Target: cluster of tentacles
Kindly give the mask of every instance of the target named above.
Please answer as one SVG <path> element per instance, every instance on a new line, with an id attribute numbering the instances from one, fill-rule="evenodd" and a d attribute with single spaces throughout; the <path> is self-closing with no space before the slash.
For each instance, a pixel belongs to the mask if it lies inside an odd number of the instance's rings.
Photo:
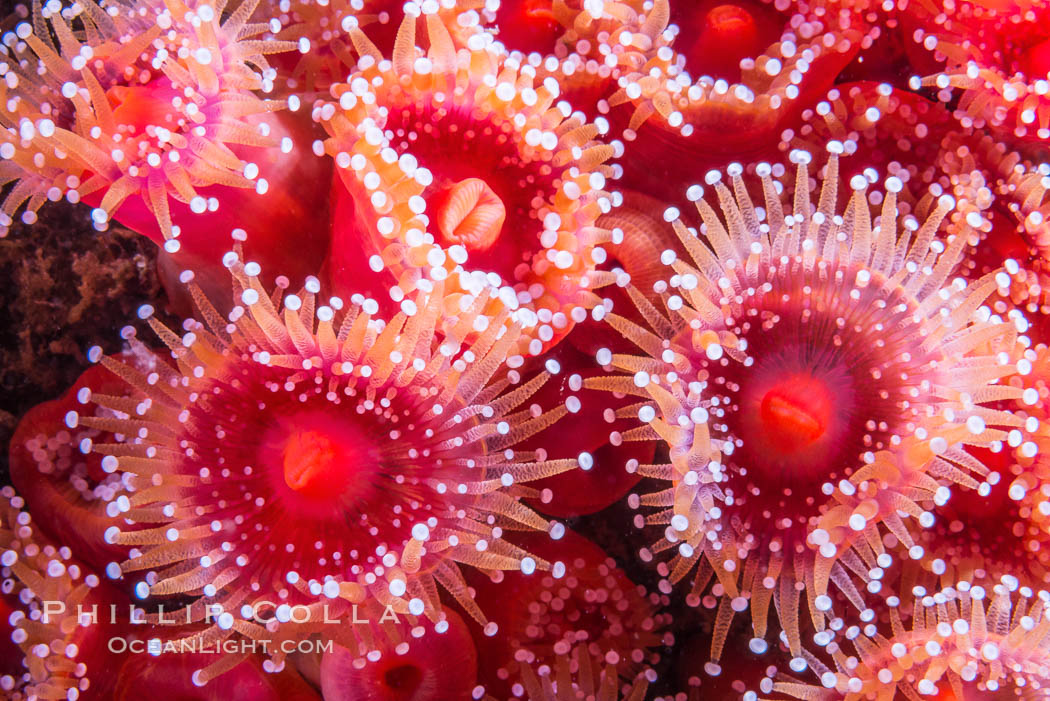
<path id="1" fill-rule="evenodd" d="M 73 387 L 17 416 L 0 503 L 0 696 L 6 699 L 399 701 L 1002 700 L 1050 698 L 1050 10 L 1034 0 L 411 0 L 37 0 L 11 8 L 0 29 L 0 237 L 32 238 L 47 209 L 64 209 L 91 234 L 120 226 L 153 240 L 162 290 L 113 330 L 121 351 L 83 348 L 83 373 Z"/>

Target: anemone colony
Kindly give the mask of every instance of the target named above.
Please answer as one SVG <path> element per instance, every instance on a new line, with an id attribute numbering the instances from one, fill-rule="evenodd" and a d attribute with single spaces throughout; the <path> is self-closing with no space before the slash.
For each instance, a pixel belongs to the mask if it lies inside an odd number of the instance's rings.
<path id="1" fill-rule="evenodd" d="M 0 237 L 32 238 L 47 208 L 63 209 L 98 232 L 118 225 L 153 240 L 162 290 L 119 326 L 121 352 L 82 349 L 89 366 L 68 391 L 23 413 L 10 443 L 0 516 L 1 689 L 4 699 L 244 699 L 474 701 L 1042 699 L 1050 690 L 1050 258 L 1050 10 L 1031 0 L 429 0 L 396 4 L 378 0 L 39 0 L 6 8 L 0 45 Z"/>

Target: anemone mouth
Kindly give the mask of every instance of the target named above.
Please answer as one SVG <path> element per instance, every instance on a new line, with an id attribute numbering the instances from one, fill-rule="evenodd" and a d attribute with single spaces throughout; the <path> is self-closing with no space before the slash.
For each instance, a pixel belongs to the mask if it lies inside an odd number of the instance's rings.
<path id="1" fill-rule="evenodd" d="M 742 400 L 742 422 L 750 426 L 741 433 L 755 436 L 753 443 L 755 452 L 776 454 L 785 468 L 790 463 L 797 464 L 814 460 L 813 452 L 823 453 L 827 443 L 841 441 L 841 429 L 834 420 L 839 402 L 847 408 L 852 404 L 852 388 L 841 366 L 829 369 L 803 366 L 794 372 L 781 373 L 783 368 L 767 371 L 773 378 L 755 389 L 746 400 Z M 847 409 L 844 413 L 848 422 L 851 412 Z"/>
<path id="2" fill-rule="evenodd" d="M 386 627 L 394 627 L 397 633 L 379 643 L 380 658 L 364 657 L 361 651 L 353 652 L 337 644 L 333 650 L 324 653 L 320 665 L 320 684 L 324 698 L 333 701 L 443 701 L 468 697 L 477 680 L 477 652 L 467 625 L 460 616 L 446 608 L 443 621 L 422 633 L 427 626 L 420 626 L 410 635 L 408 625 L 387 623 Z M 404 641 L 395 645 L 398 638 Z"/>
<path id="3" fill-rule="evenodd" d="M 257 263 L 242 264 L 239 245 L 227 258 L 241 301 L 226 323 L 195 286 L 191 291 L 207 324 L 188 319 L 182 338 L 153 321 L 188 375 L 157 361 L 152 379 L 137 376 L 130 366 L 104 357 L 105 366 L 149 395 L 149 400 L 131 407 L 127 398 L 97 397 L 99 405 L 127 415 L 106 421 L 84 417 L 84 425 L 130 436 L 142 421 L 151 422 L 151 445 L 111 446 L 114 452 L 142 456 L 125 464 L 127 479 L 143 489 L 141 506 L 125 499 L 113 507 L 126 518 L 105 531 L 107 543 L 147 548 L 106 570 L 123 574 L 153 569 L 157 579 L 135 583 L 139 597 L 201 596 L 241 604 L 237 614 L 250 621 L 258 616 L 251 604 L 264 607 L 276 626 L 289 623 L 291 604 L 314 602 L 323 594 L 343 605 L 390 602 L 399 615 L 441 617 L 438 587 L 481 624 L 487 620 L 464 581 L 459 565 L 532 574 L 552 566 L 503 537 L 504 523 L 516 531 L 554 532 L 556 526 L 523 505 L 520 485 L 575 468 L 576 460 L 548 460 L 537 451 L 510 449 L 565 416 L 564 406 L 547 413 L 519 407 L 549 379 L 544 372 L 518 387 L 519 375 L 495 376 L 520 333 L 505 310 L 478 325 L 481 308 L 450 304 L 441 281 L 428 294 L 418 293 L 389 321 L 373 318 L 378 306 L 361 300 L 348 308 L 338 297 L 318 305 L 319 282 L 313 277 L 298 294 L 265 293 Z M 231 629 L 233 612 L 207 630 Z M 152 529 L 126 530 L 124 523 L 150 523 Z M 201 672 L 205 680 L 222 668 L 221 661 Z M 448 319 L 448 332 L 435 331 L 442 316 Z M 145 389 L 152 384 L 165 388 L 154 394 Z"/>
<path id="4" fill-rule="evenodd" d="M 127 170 L 155 167 L 166 159 L 170 159 L 169 153 L 183 145 L 190 130 L 195 126 L 194 122 L 174 108 L 172 104 L 183 104 L 179 90 L 164 76 L 140 84 L 130 85 L 114 84 L 106 90 L 106 99 L 111 108 L 116 131 L 121 138 L 121 150 L 127 160 L 124 165 Z M 89 130 L 92 119 L 88 125 L 73 128 L 81 133 Z"/>
<path id="5" fill-rule="evenodd" d="M 317 509 L 351 512 L 368 509 L 369 503 L 382 489 L 384 470 L 379 449 L 370 438 L 368 431 L 357 423 L 358 417 L 342 417 L 320 409 L 291 413 L 263 435 L 259 450 L 259 461 L 279 479 L 274 479 L 275 491 L 283 491 L 290 506 L 304 517 L 318 516 Z"/>
<path id="6" fill-rule="evenodd" d="M 195 449 L 183 459 L 179 470 L 188 475 L 201 475 L 201 504 L 217 497 L 226 507 L 215 514 L 226 525 L 221 532 L 227 537 L 232 523 L 242 520 L 262 526 L 239 547 L 262 570 L 297 570 L 308 566 L 312 544 L 326 544 L 319 556 L 334 573 L 358 560 L 379 562 L 375 554 L 382 544 L 395 548 L 411 539 L 412 526 L 432 518 L 450 518 L 451 503 L 427 495 L 426 481 L 441 471 L 428 457 L 433 442 L 411 440 L 428 426 L 433 427 L 415 407 L 416 392 L 400 393 L 385 386 L 373 391 L 386 400 L 368 401 L 367 378 L 345 387 L 346 402 L 335 402 L 308 389 L 296 393 L 289 372 L 250 365 L 240 367 L 233 382 L 215 381 L 202 392 L 210 400 L 192 407 L 190 421 L 210 429 L 192 437 Z M 473 502 L 471 495 L 461 495 L 457 500 L 461 508 Z M 417 396 L 430 396 L 430 387 L 420 385 Z"/>
<path id="7" fill-rule="evenodd" d="M 741 388 L 734 396 L 737 419 L 729 419 L 730 430 L 742 443 L 735 461 L 759 472 L 765 479 L 781 475 L 786 482 L 797 484 L 828 478 L 843 466 L 854 463 L 864 449 L 864 427 L 867 417 L 859 404 L 868 400 L 858 397 L 859 378 L 854 375 L 857 369 L 833 351 L 823 358 L 821 350 L 810 347 L 790 347 L 751 351 L 749 357 L 756 360 L 754 366 L 739 380 L 726 380 L 729 386 Z M 884 409 L 876 413 L 884 415 L 888 412 Z"/>
<path id="8" fill-rule="evenodd" d="M 410 104 L 389 105 L 390 114 L 384 128 L 397 152 L 413 155 L 433 175 L 433 181 L 424 190 L 423 196 L 437 220 L 441 244 L 446 246 L 461 245 L 467 250 L 469 268 L 497 273 L 505 282 L 516 284 L 528 280 L 537 267 L 546 268 L 551 264 L 541 258 L 544 251 L 540 238 L 543 226 L 540 216 L 559 189 L 561 170 L 548 159 L 522 153 L 510 124 L 497 122 L 479 114 L 472 104 L 462 104 L 450 107 L 433 105 L 421 110 Z"/>
<path id="9" fill-rule="evenodd" d="M 423 672 L 417 665 L 405 663 L 392 666 L 383 672 L 383 682 L 387 688 L 401 695 L 410 696 L 420 687 L 423 677 Z"/>
<path id="10" fill-rule="evenodd" d="M 789 490 L 809 492 L 829 479 L 847 477 L 860 463 L 862 453 L 890 449 L 921 420 L 920 388 L 939 383 L 937 356 L 922 347 L 922 328 L 913 321 L 918 309 L 917 301 L 897 290 L 884 294 L 877 282 L 857 291 L 857 299 L 843 298 L 833 280 L 855 278 L 858 271 L 823 263 L 813 273 L 785 264 L 776 270 L 741 282 L 732 316 L 738 320 L 731 328 L 746 356 L 743 361 L 712 362 L 706 355 L 693 360 L 697 366 L 705 368 L 713 391 L 728 403 L 724 419 L 727 434 L 738 444 L 730 462 L 747 471 L 747 479 L 771 497 Z"/>
<path id="11" fill-rule="evenodd" d="M 1008 132 L 1014 138 L 1043 142 L 1050 138 L 1050 102 L 1047 98 L 1047 81 L 1050 77 L 1050 32 L 1045 31 L 1050 15 L 1044 4 L 1035 3 L 1023 10 L 1017 7 L 995 7 L 974 9 L 973 4 L 961 3 L 933 16 L 923 12 L 918 15 L 931 29 L 920 27 L 914 35 L 926 49 L 935 49 L 935 57 L 947 64 L 936 73 L 914 81 L 915 85 L 930 86 L 939 89 L 938 98 L 945 102 L 953 101 L 953 87 L 963 92 L 955 114 L 968 126 L 988 127 Z"/>
<path id="12" fill-rule="evenodd" d="M 656 553 L 675 553 L 659 572 L 672 585 L 699 566 L 688 601 L 698 606 L 715 572 L 724 606 L 750 608 L 757 647 L 764 649 L 771 596 L 779 585 L 778 618 L 792 655 L 802 655 L 798 607 L 804 591 L 818 630 L 835 603 L 826 592 L 848 557 L 866 557 L 883 527 L 907 537 L 896 525 L 902 505 L 922 519 L 920 501 L 935 499 L 936 475 L 962 485 L 988 469 L 959 446 L 994 444 L 1023 421 L 1011 413 L 973 400 L 979 396 L 1021 396 L 1019 388 L 1000 385 L 1012 367 L 980 376 L 975 367 L 1017 354 L 1015 329 L 1008 323 L 971 314 L 991 294 L 991 275 L 972 287 L 950 278 L 967 243 L 967 229 L 941 245 L 935 236 L 957 201 L 942 195 L 924 220 L 899 227 L 897 197 L 904 183 L 891 176 L 883 192 L 869 199 L 867 176 L 851 177 L 849 203 L 838 209 L 840 143 L 831 142 L 818 198 L 811 191 L 808 152 L 792 152 L 796 169 L 793 213 L 788 216 L 790 181 L 773 181 L 774 167 L 757 164 L 764 206 L 756 206 L 740 165 L 727 167 L 730 183 L 716 170 L 703 178 L 716 194 L 707 200 L 699 183 L 688 189 L 701 223 L 692 229 L 673 207 L 665 212 L 686 253 L 665 250 L 669 274 L 654 290 L 667 313 L 634 290 L 631 295 L 645 326 L 613 313 L 605 318 L 643 353 L 624 356 L 603 348 L 596 353 L 597 363 L 626 373 L 586 385 L 643 397 L 637 440 L 658 439 L 669 448 L 670 464 L 639 466 L 640 474 L 670 483 L 663 490 L 628 498 L 631 508 L 656 507 L 657 511 L 635 523 L 663 527 L 664 537 L 652 546 Z M 723 629 L 712 641 L 712 659 L 718 660 L 726 637 Z M 758 588 L 755 573 L 765 566 L 771 573 Z M 853 605 L 863 609 L 862 598 L 840 589 Z M 873 214 L 869 204 L 881 200 L 881 214 Z M 976 342 L 960 347 L 956 340 L 968 336 Z"/>
<path id="13" fill-rule="evenodd" d="M 1023 50 L 1020 54 L 1018 61 L 1019 72 L 1034 79 L 1045 79 L 1050 78 L 1050 36 L 1038 36 L 1033 38 L 1033 43 Z"/>
<path id="14" fill-rule="evenodd" d="M 537 53 L 545 56 L 556 53 L 560 45 L 560 40 L 565 34 L 565 27 L 558 21 L 552 0 L 513 0 L 500 3 L 495 15 L 495 25 L 499 27 L 497 37 L 509 51 L 519 51 L 524 54 Z"/>
<path id="15" fill-rule="evenodd" d="M 670 18 L 676 32 L 674 47 L 684 59 L 686 72 L 695 79 L 705 76 L 737 83 L 742 79 L 741 61 L 758 57 L 781 38 L 785 18 L 770 5 L 752 0 L 738 0 L 732 3 L 721 0 L 702 0 L 699 4 L 685 3 L 672 3 Z"/>
<path id="16" fill-rule="evenodd" d="M 337 224 L 336 239 L 367 236 L 379 271 L 387 266 L 400 283 L 398 293 L 415 288 L 425 274 L 436 280 L 454 274 L 463 289 L 492 288 L 523 328 L 521 350 L 535 356 L 562 338 L 597 299 L 589 290 L 608 283 L 608 277 L 590 275 L 601 256 L 594 247 L 610 240 L 611 233 L 596 226 L 597 218 L 612 207 L 612 196 L 604 189 L 617 170 L 605 162 L 617 152 L 616 145 L 599 143 L 600 127 L 569 111 L 567 103 L 556 104 L 556 89 L 508 56 L 478 48 L 455 51 L 448 31 L 435 16 L 427 16 L 428 52 L 415 45 L 414 21 L 407 17 L 398 30 L 398 48 L 388 61 L 361 31 L 353 36 L 361 52 L 377 61 L 367 64 L 359 78 L 331 89 L 339 104 L 320 104 L 317 115 L 331 136 L 325 146 L 340 166 L 340 177 L 355 207 L 370 206 L 380 213 L 377 225 L 362 232 Z M 338 259 L 332 268 L 353 266 Z M 340 245 L 333 245 L 334 257 L 341 258 Z"/>

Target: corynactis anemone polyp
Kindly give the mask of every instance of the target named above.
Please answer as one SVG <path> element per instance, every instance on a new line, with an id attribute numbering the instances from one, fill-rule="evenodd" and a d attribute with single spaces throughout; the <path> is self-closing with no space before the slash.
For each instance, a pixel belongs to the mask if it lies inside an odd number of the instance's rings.
<path id="1" fill-rule="evenodd" d="M 836 85 L 811 109 L 802 110 L 802 124 L 783 130 L 778 148 L 787 156 L 794 150 L 805 150 L 818 159 L 816 166 L 822 166 L 827 144 L 833 141 L 842 144 L 842 153 L 851 157 L 840 162 L 840 195 L 849 196 L 849 183 L 853 175 L 871 175 L 877 173 L 895 177 L 904 185 L 896 201 L 901 214 L 921 216 L 919 202 L 936 198 L 949 188 L 947 167 L 942 161 L 941 143 L 956 126 L 947 110 L 919 95 L 896 89 L 889 83 L 864 82 Z M 938 191 L 931 196 L 931 188 Z"/>
<path id="2" fill-rule="evenodd" d="M 537 68 L 542 75 L 554 77 L 565 92 L 571 95 L 574 106 L 608 111 L 608 104 L 599 104 L 616 89 L 612 80 L 625 68 L 638 69 L 654 46 L 669 11 L 666 0 L 647 4 L 638 0 L 616 0 L 599 4 L 576 0 L 501 0 L 495 10 L 487 9 L 481 15 L 491 23 L 495 40 L 512 55 Z"/>
<path id="3" fill-rule="evenodd" d="M 1038 256 L 1038 265 L 1045 265 L 1050 258 L 1050 164 L 1032 161 L 1024 158 L 1021 153 L 1008 151 L 1003 145 L 988 137 L 980 140 L 974 148 L 975 158 L 981 167 L 990 171 L 989 179 L 993 181 L 993 190 L 1000 197 L 1001 207 L 1013 216 L 1013 221 L 1025 242 Z M 1021 263 L 1029 262 L 1021 259 Z"/>
<path id="4" fill-rule="evenodd" d="M 325 654 L 320 664 L 320 685 L 326 701 L 440 701 L 469 698 L 477 680 L 477 655 L 467 624 L 453 611 L 445 611 L 445 620 L 429 626 L 419 626 L 417 631 L 410 631 L 407 623 L 397 626 L 404 637 L 425 638 L 420 644 L 395 644 L 390 639 L 383 640 L 367 661 L 360 662 L 352 652 L 340 646 Z"/>
<path id="5" fill-rule="evenodd" d="M 1046 346 L 1019 349 L 1016 375 L 1006 380 L 1008 384 L 1024 389 L 1021 402 L 1001 402 L 998 406 L 1011 410 L 1023 420 L 1023 428 L 1010 430 L 1004 441 L 991 444 L 991 450 L 970 446 L 966 450 L 987 468 L 986 472 L 948 484 L 938 484 L 935 492 L 924 497 L 913 491 L 913 497 L 929 515 L 920 517 L 922 532 L 914 534 L 917 545 L 900 543 L 900 559 L 904 561 L 899 589 L 906 591 L 917 585 L 931 589 L 949 587 L 960 581 L 982 581 L 989 576 L 1007 573 L 1021 585 L 1045 588 L 1050 581 L 1050 558 L 1045 549 L 1050 533 L 1045 530 L 1045 516 L 1050 510 L 1040 504 L 1050 492 L 1044 452 L 1048 445 L 1045 408 L 1039 401 L 1040 391 L 1045 392 L 1045 370 Z M 892 537 L 884 541 L 888 547 L 894 546 Z M 868 587 L 875 592 L 882 587 Z"/>
<path id="6" fill-rule="evenodd" d="M 816 204 L 811 199 L 807 153 L 795 152 L 794 205 L 784 201 L 790 183 L 772 179 L 769 165 L 758 166 L 763 206 L 754 204 L 738 167 L 729 168 L 732 193 L 717 171 L 708 174 L 721 214 L 704 197 L 700 184 L 689 189 L 703 223 L 700 232 L 686 228 L 674 210 L 666 213 L 689 256 L 682 259 L 667 251 L 668 280 L 657 284 L 663 311 L 634 294 L 648 329 L 612 313 L 605 318 L 644 351 L 644 356 L 598 352 L 599 363 L 631 374 L 586 381 L 588 385 L 632 393 L 651 400 L 637 415 L 649 426 L 632 439 L 662 439 L 670 449 L 671 465 L 641 465 L 640 473 L 669 483 L 667 488 L 632 501 L 658 510 L 637 522 L 665 528 L 655 551 L 675 551 L 673 561 L 659 565 L 661 573 L 675 583 L 699 566 L 690 597 L 696 604 L 714 574 L 723 592 L 711 652 L 717 661 L 733 613 L 751 609 L 755 651 L 766 650 L 767 608 L 773 599 L 792 653 L 802 665 L 797 603 L 803 590 L 818 631 L 832 607 L 829 580 L 855 605 L 863 607 L 840 560 L 853 561 L 865 541 L 879 538 L 878 524 L 906 503 L 892 494 L 913 489 L 900 474 L 920 469 L 939 454 L 977 471 L 979 462 L 959 456 L 958 443 L 988 445 L 1007 436 L 1000 427 L 1018 428 L 1023 420 L 986 405 L 992 400 L 1021 396 L 1021 388 L 995 386 L 998 379 L 1012 374 L 1013 326 L 974 313 L 995 285 L 990 275 L 970 287 L 948 278 L 960 258 L 961 236 L 942 244 L 935 240 L 939 225 L 954 203 L 945 197 L 926 221 L 898 228 L 896 205 L 899 180 L 888 178 L 880 216 L 873 227 L 865 177 L 852 178 L 854 193 L 841 215 L 836 205 L 838 157 L 831 153 Z M 911 433 L 919 438 L 906 460 L 878 459 L 874 451 L 895 450 Z M 859 470 L 866 478 L 858 485 L 848 478 Z"/>
<path id="7" fill-rule="evenodd" d="M 1050 569 L 1041 545 L 1047 539 L 1022 512 L 1022 506 L 1010 496 L 1010 479 L 1005 475 L 986 495 L 970 490 L 953 489 L 950 500 L 940 509 L 932 526 L 923 530 L 916 538 L 919 547 L 901 555 L 910 571 L 908 581 L 934 588 L 949 586 L 959 581 L 975 581 L 994 573 L 1008 572 L 1019 581 L 1029 586 L 1045 587 L 1050 581 Z"/>
<path id="8" fill-rule="evenodd" d="M 721 164 L 723 153 L 758 155 L 774 144 L 787 118 L 798 113 L 806 100 L 827 91 L 839 71 L 859 49 L 862 32 L 854 25 L 856 18 L 848 12 L 812 14 L 804 4 L 773 4 L 757 0 L 723 3 L 714 0 L 698 3 L 672 2 L 654 46 L 632 70 L 624 69 L 618 83 L 621 89 L 609 99 L 610 105 L 627 105 L 610 113 L 612 122 L 623 127 L 625 140 L 638 142 L 627 150 L 626 185 L 668 198 L 677 194 L 659 189 L 668 174 L 646 166 L 645 162 L 674 162 L 686 155 L 700 168 Z"/>
<path id="9" fill-rule="evenodd" d="M 1026 0 L 1006 3 L 962 0 L 957 2 L 932 5 L 925 3 L 915 3 L 912 10 L 922 20 L 912 36 L 945 65 L 938 74 L 912 79 L 912 87 L 927 86 L 939 89 L 941 99 L 947 103 L 953 100 L 952 89 L 960 89 L 962 94 L 957 111 L 963 126 L 987 126 L 1011 134 L 1016 138 L 1046 143 L 1050 138 L 1050 33 L 1046 30 L 1050 21 L 1050 12 L 1043 3 Z"/>
<path id="10" fill-rule="evenodd" d="M 100 570 L 109 562 L 120 556 L 120 548 L 105 543 L 102 535 L 111 524 L 106 512 L 107 503 L 125 492 L 118 475 L 108 474 L 103 470 L 98 456 L 90 454 L 93 441 L 106 442 L 113 437 L 94 429 L 79 427 L 70 417 L 79 413 L 92 414 L 96 411 L 90 400 L 91 392 L 119 394 L 124 387 L 123 382 L 102 367 L 96 366 L 88 369 L 62 397 L 36 406 L 22 418 L 11 441 L 10 458 L 11 481 L 32 511 L 55 514 L 39 525 L 53 540 L 72 546 L 79 559 Z"/>
<path id="11" fill-rule="evenodd" d="M 345 214 L 335 220 L 329 271 L 337 290 L 351 286 L 362 259 L 378 270 L 389 267 L 403 293 L 422 279 L 447 276 L 450 269 L 470 271 L 467 276 L 453 276 L 466 289 L 493 284 L 524 330 L 522 351 L 537 356 L 587 316 L 584 308 L 593 302 L 594 268 L 611 233 L 595 226 L 598 217 L 613 206 L 613 197 L 605 189 L 615 170 L 605 162 L 614 154 L 614 146 L 596 142 L 600 130 L 557 100 L 556 82 L 537 82 L 534 70 L 489 50 L 456 50 L 446 29 L 434 15 L 426 18 L 430 49 L 425 53 L 414 45 L 414 19 L 403 22 L 393 56 L 388 60 L 360 34 L 354 34 L 363 54 L 353 81 L 331 88 L 339 104 L 318 105 L 313 112 L 333 137 L 325 145 L 347 190 L 334 194 Z M 423 212 L 430 227 L 420 228 Z"/>
<path id="12" fill-rule="evenodd" d="M 11 701 L 42 699 L 107 700 L 114 678 L 100 673 L 107 663 L 104 648 L 104 633 L 116 634 L 122 629 L 116 625 L 83 625 L 79 615 L 79 606 L 88 611 L 101 604 L 103 608 L 117 600 L 99 578 L 74 560 L 70 548 L 54 546 L 37 531 L 28 513 L 22 510 L 24 503 L 9 486 L 2 489 L 3 503 L 0 507 L 0 573 L 2 594 L 16 602 L 7 620 L 12 629 L 11 639 L 23 652 L 17 669 L 4 668 L 0 688 Z"/>
<path id="13" fill-rule="evenodd" d="M 1009 575 L 1000 582 L 979 583 L 963 580 L 948 588 L 928 591 L 922 588 L 885 598 L 886 620 L 853 627 L 820 636 L 816 643 L 825 649 L 823 655 L 808 654 L 812 674 L 820 678 L 818 683 L 784 675 L 773 683 L 774 699 L 790 698 L 811 701 L 859 701 L 867 699 L 928 698 L 963 701 L 1045 698 L 1050 666 L 1044 642 L 1050 630 L 1047 608 L 1050 593 L 1019 586 Z"/>
<path id="14" fill-rule="evenodd" d="M 1026 418 L 1026 432 L 1011 435 L 1007 445 L 1006 458 L 1008 465 L 1002 477 L 1006 494 L 1015 505 L 1017 518 L 1013 519 L 1012 530 L 1024 542 L 1019 548 L 1028 559 L 1019 570 L 1023 575 L 1033 571 L 1044 577 L 1043 582 L 1050 578 L 1050 555 L 1046 545 L 1050 540 L 1050 420 L 1050 388 L 1047 384 L 1050 373 L 1050 348 L 1043 344 L 1025 350 L 1025 359 L 1031 362 L 1033 386 L 1026 389 L 1028 395 L 1020 408 Z M 1012 383 L 1020 384 L 1018 377 Z"/>
<path id="15" fill-rule="evenodd" d="M 526 537 L 530 550 L 546 556 L 564 558 L 561 569 L 532 578 L 513 572 L 502 573 L 493 581 L 471 576 L 479 600 L 499 623 L 501 633 L 498 638 L 478 645 L 480 679 L 490 693 L 500 694 L 509 691 L 517 697 L 522 692 L 514 673 L 520 663 L 550 665 L 570 647 L 579 644 L 596 657 L 616 663 L 621 677 L 629 682 L 643 673 L 654 679 L 652 668 L 659 660 L 658 646 L 673 643 L 673 636 L 663 630 L 669 622 L 667 615 L 656 611 L 667 598 L 647 593 L 644 587 L 632 583 L 624 572 L 600 548 L 583 537 L 567 530 L 564 539 L 555 544 L 532 535 Z M 511 596 L 518 606 L 499 608 L 496 603 Z"/>
<path id="16" fill-rule="evenodd" d="M 132 495 L 117 500 L 120 517 L 106 533 L 107 541 L 136 548 L 129 559 L 108 569 L 112 576 L 150 570 L 136 588 L 140 596 L 198 595 L 189 615 L 196 622 L 206 616 L 205 606 L 229 607 L 198 636 L 214 641 L 235 634 L 261 636 L 258 606 L 268 609 L 325 597 L 383 601 L 402 614 L 440 618 L 439 584 L 478 621 L 486 621 L 464 582 L 457 563 L 490 570 L 515 569 L 529 575 L 552 564 L 517 547 L 510 535 L 515 530 L 562 531 L 520 503 L 520 496 L 537 496 L 519 484 L 576 467 L 575 460 L 536 462 L 532 452 L 512 450 L 516 443 L 556 421 L 565 411 L 520 407 L 548 378 L 543 373 L 524 383 L 514 370 L 498 371 L 519 333 L 504 313 L 493 318 L 479 316 L 478 305 L 450 309 L 440 290 L 404 301 L 402 312 L 385 324 L 359 305 L 317 298 L 316 279 L 297 295 L 277 290 L 272 300 L 257 279 L 257 264 L 242 265 L 233 251 L 225 259 L 234 272 L 239 302 L 226 321 L 195 291 L 205 323 L 187 321 L 181 336 L 151 318 L 151 326 L 170 349 L 174 367 L 158 356 L 150 373 L 104 357 L 103 363 L 129 383 L 128 397 L 93 395 L 93 402 L 120 414 L 117 418 L 79 417 L 82 424 L 124 435 L 123 443 L 94 445 L 108 470 L 121 470 Z M 439 337 L 433 328 L 445 316 L 447 331 Z M 148 529 L 130 530 L 124 524 L 154 524 Z"/>
<path id="17" fill-rule="evenodd" d="M 92 1 L 59 11 L 36 9 L 32 23 L 21 23 L 15 31 L 20 40 L 7 54 L 8 86 L 21 87 L 18 96 L 3 101 L 4 121 L 12 126 L 0 132 L 4 157 L 36 177 L 22 180 L 3 204 L 7 219 L 28 195 L 30 208 L 63 195 L 92 204 L 95 223 L 102 226 L 112 217 L 178 252 L 183 243 L 191 254 L 213 253 L 210 239 L 218 237 L 222 247 L 231 229 L 242 227 L 238 203 L 258 209 L 269 204 L 280 222 L 283 213 L 308 213 L 293 196 L 296 181 L 288 179 L 294 133 L 266 114 L 283 107 L 285 102 L 261 99 L 254 93 L 267 84 L 269 69 L 263 54 L 295 48 L 293 43 L 252 39 L 267 27 L 246 22 L 256 2 L 243 2 L 221 19 L 222 12 L 206 2 L 109 3 L 104 9 Z M 48 186 L 45 192 L 28 192 L 29 182 Z M 268 198 L 258 195 L 269 191 L 271 178 L 275 189 Z M 200 231 L 200 214 L 211 215 Z"/>

